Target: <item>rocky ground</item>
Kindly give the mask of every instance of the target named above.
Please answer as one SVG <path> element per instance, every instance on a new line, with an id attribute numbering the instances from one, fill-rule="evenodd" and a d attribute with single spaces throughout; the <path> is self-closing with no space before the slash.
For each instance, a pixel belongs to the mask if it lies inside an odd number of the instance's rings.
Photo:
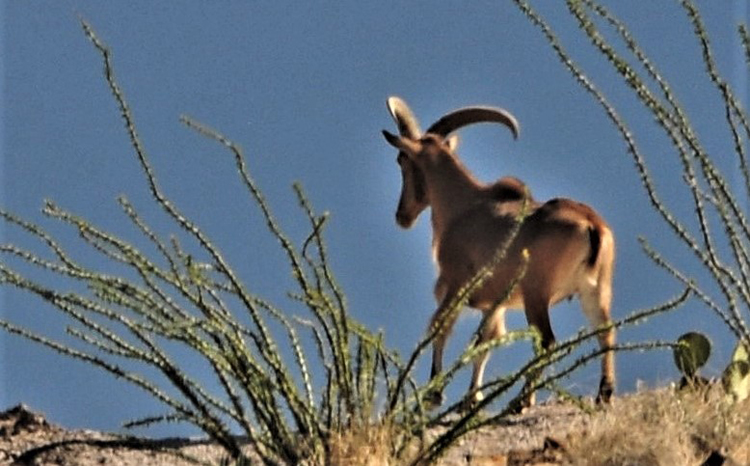
<path id="1" fill-rule="evenodd" d="M 0 465 L 75 465 L 82 466 L 105 465 L 141 466 L 154 465 L 185 465 L 198 463 L 219 464 L 225 457 L 220 448 L 206 441 L 197 439 L 171 439 L 145 440 L 87 430 L 68 430 L 48 422 L 42 415 L 21 404 L 0 414 Z M 584 419 L 575 408 L 560 406 L 540 406 L 521 416 L 514 417 L 491 429 L 482 430 L 466 437 L 441 460 L 441 464 L 451 465 L 558 464 L 563 460 L 564 448 L 554 439 L 561 438 L 568 430 L 584 428 Z"/>
<path id="2" fill-rule="evenodd" d="M 222 451 L 209 443 L 201 440 L 175 439 L 145 440 L 87 430 L 68 430 L 50 423 L 39 413 L 34 412 L 25 406 L 19 405 L 0 414 L 0 465 L 78 465 L 82 466 L 101 465 L 115 465 L 132 466 L 196 464 L 190 459 L 196 459 L 213 464 L 219 464 L 222 458 Z"/>

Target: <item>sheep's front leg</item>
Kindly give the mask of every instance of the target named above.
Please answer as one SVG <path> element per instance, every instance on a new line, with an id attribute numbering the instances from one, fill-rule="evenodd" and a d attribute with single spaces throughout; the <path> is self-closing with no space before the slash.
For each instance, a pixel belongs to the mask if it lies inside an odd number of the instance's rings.
<path id="1" fill-rule="evenodd" d="M 481 345 L 495 339 L 501 338 L 506 334 L 505 317 L 505 308 L 498 307 L 485 316 L 478 330 L 478 337 L 475 346 Z M 474 361 L 473 373 L 469 390 L 464 401 L 464 409 L 468 409 L 484 399 L 483 394 L 480 389 L 482 385 L 485 368 L 490 356 L 489 349 L 477 355 Z"/>
<path id="2" fill-rule="evenodd" d="M 443 354 L 445 345 L 457 318 L 458 314 L 457 310 L 452 311 L 449 307 L 451 299 L 445 298 L 432 317 L 428 332 L 436 332 L 433 341 L 433 352 L 430 381 L 432 381 L 443 371 Z M 440 406 L 444 400 L 442 389 L 442 385 L 426 394 L 425 401 L 432 406 Z"/>

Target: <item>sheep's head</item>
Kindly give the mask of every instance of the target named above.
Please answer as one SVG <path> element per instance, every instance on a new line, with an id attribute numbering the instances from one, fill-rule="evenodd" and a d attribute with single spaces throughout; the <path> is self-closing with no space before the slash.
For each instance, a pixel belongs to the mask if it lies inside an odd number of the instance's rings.
<path id="1" fill-rule="evenodd" d="M 397 159 L 402 175 L 402 186 L 396 216 L 396 223 L 403 228 L 410 228 L 418 217 L 429 205 L 429 200 L 426 192 L 424 174 L 415 166 L 413 161 L 403 152 L 399 151 Z M 387 99 L 387 107 L 399 130 L 400 135 L 416 139 L 420 137 L 421 133 L 418 122 L 406 103 L 400 98 L 393 96 Z"/>
<path id="2" fill-rule="evenodd" d="M 427 208 L 429 204 L 429 199 L 425 187 L 425 180 L 423 172 L 415 166 L 414 162 L 403 152 L 399 152 L 397 160 L 401 170 L 402 178 L 402 187 L 396 214 L 396 220 L 399 226 L 403 228 L 410 228 L 413 224 L 421 212 Z"/>
<path id="3" fill-rule="evenodd" d="M 397 219 L 413 221 L 421 211 L 432 201 L 430 187 L 430 174 L 440 177 L 447 176 L 452 178 L 456 170 L 465 172 L 465 168 L 455 154 L 449 141 L 441 136 L 429 133 L 417 139 L 404 136 L 398 136 L 386 131 L 382 131 L 388 143 L 399 150 L 404 181 L 402 188 L 402 199 L 412 199 L 421 201 L 424 207 L 419 207 L 419 211 L 400 210 L 397 214 Z M 405 204 L 398 207 L 406 207 Z"/>
<path id="4" fill-rule="evenodd" d="M 493 122 L 505 125 L 512 131 L 514 137 L 518 137 L 519 131 L 519 126 L 513 115 L 502 109 L 476 106 L 464 108 L 448 113 L 432 125 L 427 132 L 443 137 L 451 153 L 455 153 L 458 137 L 449 134 L 467 125 L 482 122 Z M 422 171 L 411 158 L 399 149 L 398 160 L 402 175 L 402 187 L 396 217 L 397 223 L 404 228 L 411 227 L 420 214 L 430 205 L 430 199 L 426 189 L 425 178 Z M 387 107 L 396 124 L 402 137 L 418 140 L 422 136 L 417 120 L 408 106 L 402 99 L 392 96 L 387 99 Z"/>

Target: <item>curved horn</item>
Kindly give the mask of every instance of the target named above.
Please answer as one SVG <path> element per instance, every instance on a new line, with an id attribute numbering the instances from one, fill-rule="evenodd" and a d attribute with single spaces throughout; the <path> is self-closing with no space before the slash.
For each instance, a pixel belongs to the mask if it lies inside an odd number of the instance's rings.
<path id="1" fill-rule="evenodd" d="M 509 112 L 503 109 L 490 107 L 479 107 L 475 106 L 458 109 L 443 116 L 428 129 L 427 132 L 439 135 L 445 137 L 451 133 L 465 126 L 476 123 L 487 122 L 493 122 L 500 123 L 508 127 L 512 131 L 514 138 L 518 138 L 520 130 L 519 124 L 513 115 Z"/>
<path id="2" fill-rule="evenodd" d="M 387 99 L 387 106 L 390 113 L 397 125 L 400 135 L 415 139 L 421 138 L 421 130 L 417 121 L 413 113 L 405 102 L 400 97 L 392 96 Z"/>

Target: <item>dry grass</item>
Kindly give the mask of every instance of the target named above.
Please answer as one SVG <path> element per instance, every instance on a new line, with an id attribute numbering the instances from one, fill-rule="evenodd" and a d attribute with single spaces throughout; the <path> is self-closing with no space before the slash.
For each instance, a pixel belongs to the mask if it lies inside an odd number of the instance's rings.
<path id="1" fill-rule="evenodd" d="M 561 443 L 548 452 L 548 446 L 525 450 L 515 450 L 508 435 L 515 437 L 523 434 L 500 426 L 488 427 L 480 434 L 482 443 L 492 443 L 487 450 L 475 456 L 466 450 L 472 442 L 461 442 L 452 448 L 452 453 L 441 459 L 440 464 L 466 464 L 467 457 L 470 464 L 480 464 L 482 460 L 491 458 L 495 465 L 500 457 L 507 464 L 558 464 L 595 465 L 702 465 L 712 453 L 718 458 L 727 458 L 726 466 L 750 464 L 750 400 L 734 404 L 728 402 L 718 387 L 699 390 L 681 390 L 665 389 L 651 390 L 616 398 L 611 407 L 591 415 L 579 412 L 581 423 L 565 417 L 568 430 L 559 424 L 555 429 L 563 438 L 553 435 Z M 405 458 L 397 459 L 390 457 L 389 447 L 394 435 L 398 435 L 398 427 L 379 427 L 358 429 L 337 437 L 330 443 L 333 453 L 334 465 L 390 465 L 404 464 Z M 540 425 L 526 422 L 528 429 L 537 430 Z M 524 425 L 524 415 L 511 424 Z M 547 406 L 548 411 L 554 412 L 554 406 Z"/>
<path id="2" fill-rule="evenodd" d="M 575 464 L 606 465 L 681 465 L 702 464 L 711 453 L 730 458 L 737 464 L 750 464 L 750 400 L 735 404 L 728 403 L 716 387 L 702 390 L 677 392 L 668 389 L 649 391 L 617 399 L 611 408 L 593 417 L 587 430 L 581 434 L 571 435 L 566 444 L 567 455 Z"/>
<path id="3" fill-rule="evenodd" d="M 609 408 L 590 414 L 582 412 L 558 415 L 565 425 L 554 419 L 557 410 L 555 403 L 497 426 L 486 427 L 473 440 L 459 442 L 438 464 L 448 465 L 465 464 L 564 464 L 587 465 L 700 465 L 705 464 L 750 465 L 750 398 L 741 403 L 729 403 L 719 386 L 696 390 L 656 389 L 616 398 Z M 396 459 L 391 456 L 390 448 L 396 436 L 400 434 L 398 426 L 371 426 L 352 430 L 330 439 L 332 465 L 393 465 L 408 464 L 413 449 L 406 452 L 405 458 Z M 533 437 L 557 439 L 560 444 L 537 446 L 528 450 L 514 448 L 512 437 L 527 435 L 516 430 L 523 426 L 532 431 L 541 429 L 547 432 Z M 544 422 L 524 422 L 527 416 L 549 417 L 551 425 L 543 428 Z M 713 454 L 727 462 L 705 462 Z M 483 444 L 481 453 L 472 451 L 478 441 Z M 550 435 L 550 429 L 560 435 Z"/>
<path id="4" fill-rule="evenodd" d="M 331 448 L 331 466 L 359 465 L 368 466 L 377 466 L 393 464 L 390 448 L 392 440 L 397 433 L 391 426 L 381 425 L 374 425 L 356 428 L 350 431 L 336 435 L 330 439 L 329 447 Z"/>

